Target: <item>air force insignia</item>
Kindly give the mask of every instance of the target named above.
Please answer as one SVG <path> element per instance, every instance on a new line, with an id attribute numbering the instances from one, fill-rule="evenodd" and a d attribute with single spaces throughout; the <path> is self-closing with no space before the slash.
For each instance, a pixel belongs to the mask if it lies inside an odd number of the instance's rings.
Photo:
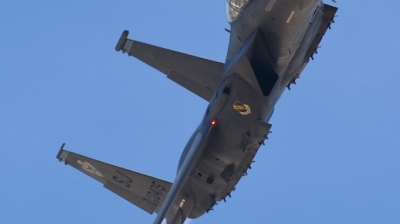
<path id="1" fill-rule="evenodd" d="M 233 108 L 238 111 L 241 115 L 247 115 L 251 113 L 250 107 L 246 104 L 242 104 L 241 102 L 237 101 L 233 104 Z"/>
<path id="2" fill-rule="evenodd" d="M 78 160 L 77 163 L 81 165 L 83 170 L 84 170 L 92 174 L 96 175 L 100 177 L 104 177 L 103 176 L 99 171 L 98 172 L 96 168 L 89 163 L 85 161 L 83 162 L 80 160 Z"/>

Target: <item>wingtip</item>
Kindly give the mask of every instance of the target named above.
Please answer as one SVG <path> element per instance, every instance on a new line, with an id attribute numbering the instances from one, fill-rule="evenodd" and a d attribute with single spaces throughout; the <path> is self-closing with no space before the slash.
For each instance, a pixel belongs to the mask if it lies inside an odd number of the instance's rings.
<path id="1" fill-rule="evenodd" d="M 60 157 L 64 149 L 65 143 L 63 143 L 58 153 L 57 154 L 56 158 L 60 161 L 61 161 L 61 158 Z"/>
<path id="2" fill-rule="evenodd" d="M 122 33 L 120 38 L 115 48 L 116 51 L 118 51 L 122 50 L 125 45 L 125 44 L 127 40 L 128 34 L 129 36 L 129 32 L 128 30 L 124 30 Z"/>

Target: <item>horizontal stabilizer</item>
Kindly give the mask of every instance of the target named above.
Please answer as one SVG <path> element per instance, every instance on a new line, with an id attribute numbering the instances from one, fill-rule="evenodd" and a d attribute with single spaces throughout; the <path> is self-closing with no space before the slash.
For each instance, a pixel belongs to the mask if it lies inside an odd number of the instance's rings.
<path id="1" fill-rule="evenodd" d="M 127 38 L 129 33 L 126 29 L 121 36 L 115 48 L 118 51 L 122 50 L 123 53 L 128 53 L 129 56 L 133 56 L 145 63 L 165 74 L 170 79 L 194 93 L 209 102 L 223 74 L 224 63 L 222 63 L 178 52 L 133 40 Z"/>
<path id="2" fill-rule="evenodd" d="M 102 183 L 104 187 L 115 193 L 135 205 L 141 208 L 151 214 L 154 212 L 157 206 L 162 204 L 172 184 L 172 183 L 149 176 L 109 164 L 83 156 L 63 149 L 63 145 L 56 157 L 60 160 L 58 161 L 63 161 L 67 164 L 72 166 L 80 171 Z"/>

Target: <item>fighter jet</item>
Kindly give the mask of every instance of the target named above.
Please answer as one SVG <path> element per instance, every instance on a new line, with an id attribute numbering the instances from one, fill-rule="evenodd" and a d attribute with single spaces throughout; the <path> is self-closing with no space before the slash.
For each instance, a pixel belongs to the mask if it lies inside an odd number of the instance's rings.
<path id="1" fill-rule="evenodd" d="M 150 214 L 157 213 L 154 224 L 160 224 L 165 218 L 168 224 L 181 224 L 188 218 L 197 218 L 210 211 L 217 202 L 228 198 L 242 176 L 246 175 L 258 150 L 268 137 L 271 126 L 268 122 L 273 114 L 274 106 L 286 88 L 290 88 L 317 51 L 320 41 L 333 21 L 337 8 L 323 3 L 321 0 L 227 0 L 226 5 L 230 37 L 229 46 L 225 63 L 213 61 L 155 46 L 128 38 L 128 30 L 123 31 L 115 49 L 140 60 L 165 74 L 168 78 L 209 102 L 203 117 L 188 142 L 181 155 L 175 180 L 170 182 L 99 161 L 65 150 L 63 145 L 58 153 L 57 158 L 102 183 L 106 188 L 132 203 Z"/>

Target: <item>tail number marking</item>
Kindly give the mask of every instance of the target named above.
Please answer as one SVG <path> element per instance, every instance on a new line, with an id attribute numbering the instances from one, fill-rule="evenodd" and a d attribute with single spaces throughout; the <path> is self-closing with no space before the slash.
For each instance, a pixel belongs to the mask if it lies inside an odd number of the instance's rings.
<path id="1" fill-rule="evenodd" d="M 115 171 L 124 177 L 126 178 L 117 177 L 119 176 L 113 176 L 113 179 L 117 182 L 124 185 L 125 187 L 130 188 L 131 185 L 129 185 L 133 183 L 132 179 L 131 179 L 127 176 L 121 173 L 120 171 L 117 170 Z"/>
<path id="2" fill-rule="evenodd" d="M 156 184 L 155 181 L 153 181 L 149 188 L 148 193 L 147 191 L 146 197 L 152 202 L 153 202 L 157 204 L 160 202 L 161 197 L 163 197 L 166 192 L 166 188 L 163 186 L 159 184 Z"/>

